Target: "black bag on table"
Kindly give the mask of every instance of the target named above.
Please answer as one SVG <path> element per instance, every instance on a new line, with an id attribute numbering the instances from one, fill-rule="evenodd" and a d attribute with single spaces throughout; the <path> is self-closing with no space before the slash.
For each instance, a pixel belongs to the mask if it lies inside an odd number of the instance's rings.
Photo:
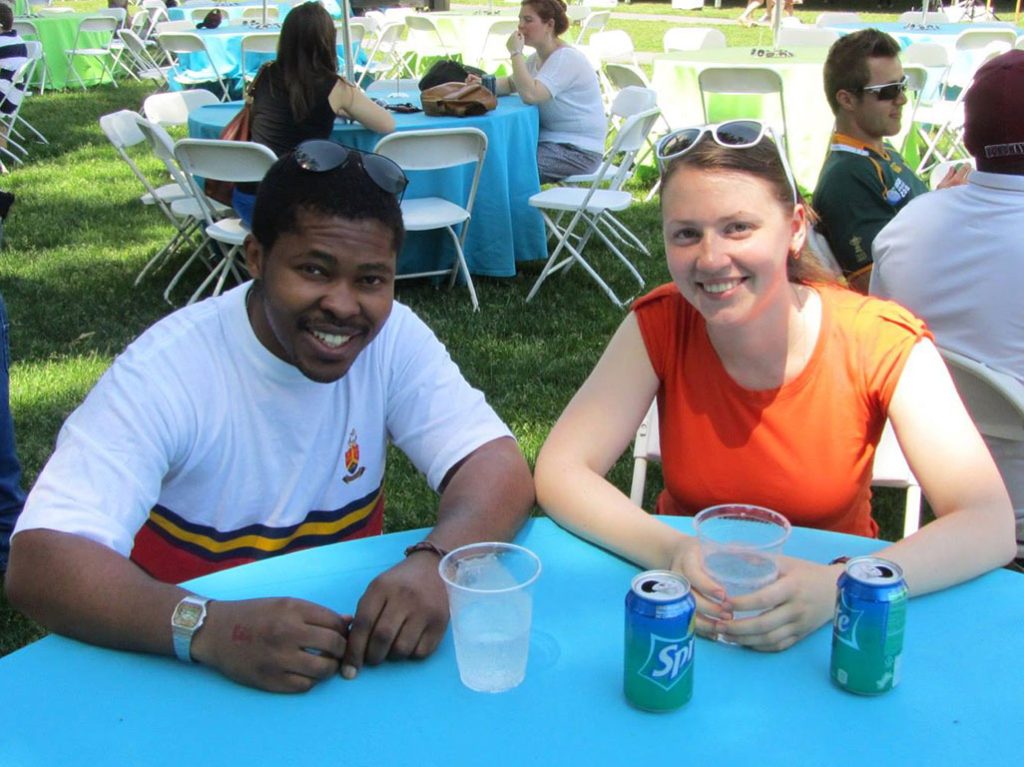
<path id="1" fill-rule="evenodd" d="M 451 82 L 464 82 L 469 74 L 474 74 L 481 76 L 486 74 L 483 70 L 470 66 L 466 66 L 457 61 L 448 59 L 443 59 L 435 62 L 421 79 L 418 86 L 421 92 L 435 86 Z"/>

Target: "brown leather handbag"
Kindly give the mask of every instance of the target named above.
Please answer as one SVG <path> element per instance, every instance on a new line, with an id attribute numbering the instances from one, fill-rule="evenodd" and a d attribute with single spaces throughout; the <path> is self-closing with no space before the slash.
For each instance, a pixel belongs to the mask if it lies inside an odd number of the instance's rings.
<path id="1" fill-rule="evenodd" d="M 421 94 L 421 102 L 425 114 L 432 116 L 453 116 L 460 117 L 481 115 L 496 108 L 497 102 L 496 96 L 481 84 L 467 84 L 463 82 L 448 82 L 424 90 Z"/>

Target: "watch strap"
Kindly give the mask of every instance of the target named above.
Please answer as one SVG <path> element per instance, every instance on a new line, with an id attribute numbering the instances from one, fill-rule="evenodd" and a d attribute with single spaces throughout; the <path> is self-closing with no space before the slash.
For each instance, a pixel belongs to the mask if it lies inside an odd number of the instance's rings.
<path id="1" fill-rule="evenodd" d="M 193 662 L 191 655 L 191 646 L 194 635 L 204 624 L 207 614 L 207 604 L 212 600 L 208 598 L 194 595 L 187 595 L 176 605 L 171 617 L 172 639 L 175 654 L 180 661 L 188 663 Z M 193 625 L 187 627 L 179 624 L 177 620 L 180 611 L 184 605 L 190 605 L 200 609 L 200 615 Z"/>

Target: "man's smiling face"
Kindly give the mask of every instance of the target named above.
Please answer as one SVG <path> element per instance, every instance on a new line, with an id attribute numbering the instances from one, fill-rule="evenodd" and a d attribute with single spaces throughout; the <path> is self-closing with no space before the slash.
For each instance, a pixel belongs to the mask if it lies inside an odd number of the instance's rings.
<path id="1" fill-rule="evenodd" d="M 245 244 L 247 264 L 258 285 L 253 288 L 248 309 L 250 322 L 260 342 L 276 356 L 298 368 L 309 379 L 327 384 L 344 377 L 361 351 L 372 341 L 388 318 L 393 304 L 396 257 L 392 232 L 379 221 L 372 219 L 349 219 L 302 210 L 298 212 L 296 231 L 281 233 L 268 251 L 250 235 Z"/>

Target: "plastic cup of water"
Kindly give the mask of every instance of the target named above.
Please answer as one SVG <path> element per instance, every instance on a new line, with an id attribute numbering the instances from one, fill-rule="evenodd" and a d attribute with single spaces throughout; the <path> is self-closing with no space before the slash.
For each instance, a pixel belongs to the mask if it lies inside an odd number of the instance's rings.
<path id="1" fill-rule="evenodd" d="M 694 517 L 694 525 L 698 538 L 705 571 L 724 588 L 729 598 L 754 592 L 778 579 L 778 558 L 791 531 L 791 524 L 781 513 L 759 506 L 739 504 L 724 504 L 703 509 Z M 734 618 L 751 617 L 760 614 L 760 610 L 735 612 Z"/>
<path id="2" fill-rule="evenodd" d="M 514 544 L 495 542 L 483 542 L 460 547 L 447 554 L 439 563 L 439 572 L 447 587 L 458 670 L 463 684 L 474 691 L 499 692 L 514 688 L 524 680 L 527 663 L 532 615 L 531 587 L 541 573 L 541 563 L 538 557 L 526 548 Z"/>

